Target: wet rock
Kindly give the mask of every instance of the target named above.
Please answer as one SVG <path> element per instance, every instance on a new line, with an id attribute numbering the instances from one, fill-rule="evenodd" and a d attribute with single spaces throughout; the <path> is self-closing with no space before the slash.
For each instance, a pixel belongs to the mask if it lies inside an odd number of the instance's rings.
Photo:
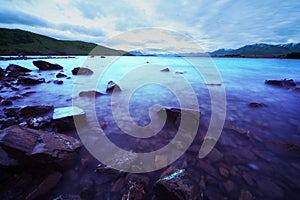
<path id="1" fill-rule="evenodd" d="M 141 185 L 147 186 L 149 184 L 150 180 L 147 176 L 139 174 L 128 174 L 126 177 L 126 182 L 134 182 L 138 184 L 143 184 Z"/>
<path id="2" fill-rule="evenodd" d="M 146 195 L 145 191 L 144 186 L 134 182 L 129 182 L 128 190 L 127 194 L 124 194 L 122 198 L 122 200 L 146 200 Z"/>
<path id="3" fill-rule="evenodd" d="M 6 151 L 4 151 L 0 146 L 0 167 L 5 167 L 3 168 L 9 167 L 13 167 L 18 165 L 18 161 L 14 159 L 9 157 Z"/>
<path id="4" fill-rule="evenodd" d="M 114 91 L 116 92 L 121 91 L 121 90 L 120 86 L 115 83 L 116 82 L 110 81 L 109 80 L 106 90 L 106 92 L 111 93 Z"/>
<path id="5" fill-rule="evenodd" d="M 243 172 L 242 176 L 244 180 L 248 185 L 252 186 L 254 183 L 254 182 L 249 173 L 245 172 Z"/>
<path id="6" fill-rule="evenodd" d="M 277 86 L 284 87 L 292 87 L 296 86 L 296 84 L 293 79 L 284 79 L 280 80 L 266 80 L 265 83 L 266 84 Z"/>
<path id="7" fill-rule="evenodd" d="M 186 172 L 184 169 L 180 169 L 168 176 L 166 176 L 160 179 L 155 183 L 154 188 L 155 195 L 158 200 L 162 199 L 179 200 L 196 200 L 200 199 L 200 191 L 199 187 L 191 178 Z"/>
<path id="8" fill-rule="evenodd" d="M 83 67 L 77 67 L 73 69 L 72 72 L 73 75 L 92 75 L 93 73 L 93 71 L 87 68 Z"/>
<path id="9" fill-rule="evenodd" d="M 63 131 L 67 130 L 74 129 L 76 128 L 74 119 L 75 117 L 78 123 L 79 119 L 80 121 L 85 122 L 85 112 L 80 108 L 73 106 L 75 107 L 69 107 L 55 108 L 54 111 L 53 117 L 53 121 L 56 125 L 59 131 Z"/>
<path id="10" fill-rule="evenodd" d="M 58 73 L 57 75 L 56 73 L 56 78 L 63 78 L 68 76 L 62 73 Z"/>
<path id="11" fill-rule="evenodd" d="M 259 190 L 263 192 L 266 196 L 273 198 L 282 198 L 284 196 L 284 192 L 283 191 L 278 185 L 271 181 L 266 179 L 260 179 L 262 180 L 258 180 L 257 183 Z"/>
<path id="12" fill-rule="evenodd" d="M 12 101 L 3 99 L 3 100 L 0 101 L 0 105 L 5 106 L 9 106 L 13 105 L 13 102 Z"/>
<path id="13" fill-rule="evenodd" d="M 219 172 L 223 177 L 227 178 L 229 176 L 229 172 L 226 168 L 222 167 L 219 168 Z"/>
<path id="14" fill-rule="evenodd" d="M 81 91 L 79 94 L 80 97 L 96 97 L 98 96 L 105 95 L 100 92 L 94 90 L 90 90 L 88 91 Z"/>
<path id="15" fill-rule="evenodd" d="M 72 137 L 57 133 L 41 131 L 25 127 L 19 125 L 15 125 L 0 131 L 0 145 L 7 152 L 9 156 L 18 160 L 27 161 L 34 161 L 34 164 L 41 163 L 47 163 L 70 160 L 74 158 L 75 150 L 82 146 L 81 145 L 80 141 Z"/>
<path id="16" fill-rule="evenodd" d="M 252 102 L 247 105 L 252 108 L 266 107 L 267 107 L 267 105 L 263 103 L 260 103 Z"/>
<path id="17" fill-rule="evenodd" d="M 0 129 L 3 129 L 13 125 L 15 125 L 19 123 L 20 122 L 13 117 L 8 117 L 10 118 L 4 118 L 0 119 Z"/>
<path id="18" fill-rule="evenodd" d="M 11 71 L 18 72 L 31 72 L 32 70 L 26 68 L 15 64 L 8 64 L 10 65 L 6 68 L 6 72 L 13 72 Z"/>
<path id="19" fill-rule="evenodd" d="M 0 79 L 4 77 L 5 77 L 5 72 L 1 67 L 0 69 Z"/>
<path id="20" fill-rule="evenodd" d="M 207 156 L 206 158 L 212 162 L 216 162 L 221 160 L 223 157 L 223 155 L 215 146 Z"/>
<path id="21" fill-rule="evenodd" d="M 93 196 L 95 192 L 94 183 L 93 178 L 91 174 L 86 174 L 85 176 L 81 177 L 79 184 L 80 188 L 80 197 L 84 198 L 85 199 L 91 199 Z"/>
<path id="22" fill-rule="evenodd" d="M 53 83 L 58 85 L 62 85 L 64 82 L 61 80 L 54 80 Z"/>
<path id="23" fill-rule="evenodd" d="M 33 200 L 47 193 L 56 186 L 59 182 L 62 176 L 63 175 L 59 172 L 53 172 L 47 176 L 40 184 L 39 186 L 26 196 L 25 200 Z"/>
<path id="24" fill-rule="evenodd" d="M 233 181 L 229 180 L 226 180 L 228 181 L 222 183 L 220 186 L 221 188 L 226 194 L 230 194 L 236 191 L 237 190 L 237 186 L 236 185 Z"/>
<path id="25" fill-rule="evenodd" d="M 159 71 L 163 72 L 170 72 L 170 69 L 169 68 L 165 68 Z"/>
<path id="26" fill-rule="evenodd" d="M 120 192 L 123 187 L 124 183 L 124 177 L 120 177 L 118 180 L 113 183 L 111 191 L 114 192 Z"/>
<path id="27" fill-rule="evenodd" d="M 300 146 L 296 144 L 289 143 L 285 143 L 277 141 L 272 141 L 268 143 L 271 144 L 271 147 L 276 148 L 283 152 L 284 153 L 291 153 L 295 155 L 300 155 Z"/>
<path id="28" fill-rule="evenodd" d="M 26 76 L 24 77 L 19 77 L 17 83 L 23 85 L 34 85 L 38 84 L 45 83 L 45 79 L 43 78 L 39 78 L 35 76 Z"/>
<path id="29" fill-rule="evenodd" d="M 81 197 L 79 195 L 67 194 L 63 194 L 53 199 L 54 200 L 81 200 Z"/>
<path id="30" fill-rule="evenodd" d="M 54 111 L 54 107 L 52 106 L 42 105 L 40 106 L 28 106 L 24 107 L 19 110 L 18 115 L 20 117 L 20 121 L 22 122 L 26 122 L 29 127 L 34 128 L 40 128 L 45 126 L 51 123 Z"/>
<path id="31" fill-rule="evenodd" d="M 38 68 L 41 70 L 58 70 L 63 69 L 63 67 L 57 64 L 53 64 L 45 61 L 39 60 L 37 61 L 33 61 L 33 64 Z"/>
<path id="32" fill-rule="evenodd" d="M 252 200 L 253 198 L 252 194 L 248 191 L 246 190 L 241 190 L 240 193 L 239 200 Z"/>

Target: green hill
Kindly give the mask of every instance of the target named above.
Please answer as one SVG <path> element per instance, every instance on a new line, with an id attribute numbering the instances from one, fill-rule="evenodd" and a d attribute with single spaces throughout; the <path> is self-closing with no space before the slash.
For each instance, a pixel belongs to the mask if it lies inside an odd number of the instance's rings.
<path id="1" fill-rule="evenodd" d="M 72 41 L 58 40 L 53 38 L 30 32 L 22 30 L 16 29 L 10 29 L 0 28 L 0 55 L 88 55 L 98 44 L 84 42 L 80 41 Z M 125 51 L 117 50 L 98 45 L 96 53 L 98 55 L 123 55 L 127 53 Z"/>

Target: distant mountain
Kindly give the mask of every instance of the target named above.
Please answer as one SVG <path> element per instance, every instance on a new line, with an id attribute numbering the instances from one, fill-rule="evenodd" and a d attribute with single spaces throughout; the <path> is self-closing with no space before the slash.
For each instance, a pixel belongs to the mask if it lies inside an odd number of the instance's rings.
<path id="1" fill-rule="evenodd" d="M 285 44 L 281 44 L 275 45 L 259 43 L 260 44 L 247 45 L 237 49 L 221 49 L 208 53 L 212 56 L 237 56 L 244 57 L 242 56 L 249 57 L 285 57 L 289 54 L 294 53 L 300 53 L 300 43 L 295 44 L 293 43 Z"/>
<path id="2" fill-rule="evenodd" d="M 58 40 L 53 38 L 30 32 L 22 30 L 16 29 L 10 29 L 0 28 L 0 55 L 88 55 L 98 44 L 84 42 L 80 41 L 74 41 Z M 96 55 L 122 55 L 127 54 L 125 51 L 117 50 L 98 45 Z"/>

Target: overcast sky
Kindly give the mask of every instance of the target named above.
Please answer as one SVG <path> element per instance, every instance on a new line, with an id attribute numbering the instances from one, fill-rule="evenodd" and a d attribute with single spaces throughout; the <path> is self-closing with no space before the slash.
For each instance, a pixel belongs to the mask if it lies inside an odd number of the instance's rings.
<path id="1" fill-rule="evenodd" d="M 237 48 L 247 44 L 260 43 L 267 43 L 276 44 L 281 43 L 300 42 L 300 0 L 219 0 L 214 1 L 210 0 L 184 0 L 180 1 L 170 0 L 149 0 L 145 1 L 139 0 L 99 0 L 95 1 L 79 0 L 53 0 L 11 1 L 1 0 L 0 9 L 0 27 L 7 28 L 18 28 L 42 34 L 59 39 L 76 40 L 80 40 L 103 44 L 104 41 L 114 38 L 129 31 L 133 32 L 136 29 L 140 30 L 144 28 L 161 28 L 176 32 L 194 40 L 206 51 L 210 51 L 222 48 Z M 146 41 L 140 39 L 138 34 L 130 40 L 124 41 L 125 36 L 122 40 L 116 40 L 109 45 L 127 50 L 138 49 L 140 44 Z M 171 42 L 169 36 L 160 36 L 154 33 L 155 40 L 160 39 L 160 44 L 167 45 Z"/>

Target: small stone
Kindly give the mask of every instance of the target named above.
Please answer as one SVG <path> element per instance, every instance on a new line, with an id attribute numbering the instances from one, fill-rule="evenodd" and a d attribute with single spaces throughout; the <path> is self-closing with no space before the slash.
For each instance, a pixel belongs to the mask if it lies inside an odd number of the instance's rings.
<path id="1" fill-rule="evenodd" d="M 72 72 L 73 75 L 92 75 L 93 73 L 93 71 L 87 68 L 83 67 L 77 67 L 73 69 Z"/>
<path id="2" fill-rule="evenodd" d="M 254 182 L 250 175 L 246 172 L 245 173 L 244 171 L 242 176 L 246 183 L 251 186 L 255 183 Z"/>
<path id="3" fill-rule="evenodd" d="M 252 194 L 248 191 L 246 190 L 241 190 L 240 193 L 239 200 L 252 200 L 253 198 Z"/>
<path id="4" fill-rule="evenodd" d="M 64 82 L 61 80 L 54 80 L 53 83 L 59 85 L 63 84 Z"/>
<path id="5" fill-rule="evenodd" d="M 169 68 L 165 68 L 159 71 L 163 72 L 170 72 L 170 69 Z"/>
<path id="6" fill-rule="evenodd" d="M 56 76 L 56 78 L 61 78 L 68 77 L 66 75 L 62 73 L 58 73 Z"/>
<path id="7" fill-rule="evenodd" d="M 229 172 L 226 168 L 222 167 L 219 168 L 219 172 L 223 177 L 227 178 L 229 176 Z"/>
<path id="8" fill-rule="evenodd" d="M 107 87 L 106 92 L 111 93 L 114 91 L 114 92 L 118 92 L 122 90 L 121 89 L 119 85 L 112 81 L 109 81 Z"/>
<path id="9" fill-rule="evenodd" d="M 226 180 L 228 181 L 222 183 L 221 186 L 226 193 L 229 194 L 237 190 L 237 186 L 236 185 L 233 181 L 229 180 Z"/>

